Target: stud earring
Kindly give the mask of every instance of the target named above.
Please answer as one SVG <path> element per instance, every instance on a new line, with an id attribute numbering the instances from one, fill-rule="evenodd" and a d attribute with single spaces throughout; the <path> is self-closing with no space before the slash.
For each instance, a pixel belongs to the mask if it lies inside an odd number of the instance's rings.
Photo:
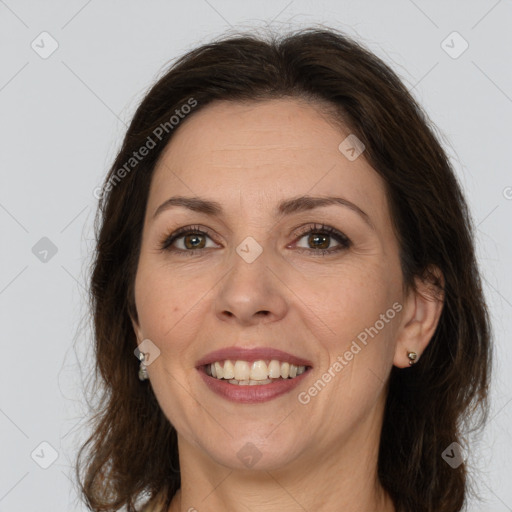
<path id="1" fill-rule="evenodd" d="M 417 361 L 418 356 L 416 352 L 408 352 L 409 364 L 410 366 L 414 365 Z"/>
<path id="2" fill-rule="evenodd" d="M 138 375 L 140 380 L 143 381 L 149 379 L 149 375 L 148 374 L 147 369 L 144 363 L 145 359 L 145 356 L 143 352 L 139 352 L 139 353 L 138 357 L 140 361 L 140 365 Z"/>

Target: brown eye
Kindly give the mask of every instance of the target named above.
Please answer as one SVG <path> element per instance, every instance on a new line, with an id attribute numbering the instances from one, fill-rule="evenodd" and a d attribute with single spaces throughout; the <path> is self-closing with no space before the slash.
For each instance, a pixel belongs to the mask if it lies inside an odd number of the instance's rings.
<path id="1" fill-rule="evenodd" d="M 204 235 L 198 234 L 189 234 L 182 237 L 184 242 L 184 246 L 188 249 L 193 249 L 204 248 L 205 244 L 205 239 Z"/>
<path id="2" fill-rule="evenodd" d="M 212 238 L 207 232 L 201 230 L 199 226 L 187 226 L 177 230 L 170 235 L 166 236 L 160 243 L 160 249 L 166 251 L 186 253 L 194 254 L 196 250 L 201 250 L 207 248 L 214 247 L 215 245 L 207 247 L 207 240 Z"/>
<path id="3" fill-rule="evenodd" d="M 307 226 L 305 231 L 303 230 L 300 234 L 299 241 L 307 236 L 306 243 L 308 247 L 302 247 L 298 246 L 300 252 L 304 251 L 311 254 L 321 255 L 332 254 L 346 249 L 351 246 L 351 241 L 342 233 L 332 227 L 321 224 L 322 225 Z M 329 247 L 333 241 L 337 242 L 337 246 L 333 247 Z"/>
<path id="4" fill-rule="evenodd" d="M 330 235 L 322 234 L 310 234 L 308 237 L 308 244 L 312 244 L 312 248 L 321 249 L 327 249 L 330 244 Z"/>

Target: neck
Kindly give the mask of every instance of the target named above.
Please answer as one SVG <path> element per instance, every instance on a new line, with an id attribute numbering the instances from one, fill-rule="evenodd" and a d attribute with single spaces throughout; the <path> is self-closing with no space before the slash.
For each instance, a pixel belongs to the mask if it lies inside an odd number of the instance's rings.
<path id="1" fill-rule="evenodd" d="M 217 483 L 210 482 L 210 492 L 199 495 L 195 494 L 193 485 L 184 485 L 175 495 L 168 512 L 211 512 L 221 510 L 228 512 L 233 512 L 241 510 L 250 510 L 254 512 L 275 512 L 284 510 L 302 512 L 309 510 L 313 510 L 321 512 L 332 512 L 342 510 L 346 512 L 396 512 L 393 502 L 382 487 L 372 485 L 360 486 L 354 491 L 353 480 L 339 480 L 337 487 L 327 489 L 323 486 L 317 486 L 317 489 L 311 489 L 309 485 L 307 492 L 304 486 L 290 485 L 287 481 L 283 482 L 276 477 L 275 472 L 267 472 L 266 478 L 260 475 L 245 480 L 238 477 L 233 477 L 234 472 L 227 472 L 219 475 Z M 224 483 L 229 484 L 229 491 L 221 488 Z M 323 488 L 319 493 L 318 488 Z"/>
<path id="2" fill-rule="evenodd" d="M 233 469 L 217 463 L 201 449 L 178 435 L 182 487 L 172 502 L 169 512 L 212 512 L 220 510 L 227 512 L 246 510 L 257 512 L 297 511 L 312 510 L 320 512 L 342 511 L 347 512 L 395 512 L 395 508 L 389 496 L 381 486 L 377 476 L 377 460 L 382 416 L 370 414 L 348 437 L 337 439 L 335 450 L 331 446 L 324 450 L 315 447 L 284 466 L 274 469 L 248 470 Z"/>

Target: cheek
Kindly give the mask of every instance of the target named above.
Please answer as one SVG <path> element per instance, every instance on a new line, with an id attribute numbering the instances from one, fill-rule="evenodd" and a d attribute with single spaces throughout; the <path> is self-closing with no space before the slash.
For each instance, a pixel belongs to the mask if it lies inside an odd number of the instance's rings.
<path id="1" fill-rule="evenodd" d="M 317 286 L 303 286 L 298 295 L 308 298 L 303 313 L 308 315 L 306 308 L 314 311 L 308 328 L 314 337 L 322 359 L 322 372 L 331 372 L 324 377 L 332 382 L 330 389 L 338 398 L 342 410 L 358 394 L 361 401 L 365 397 L 372 402 L 386 378 L 393 359 L 395 334 L 399 316 L 397 309 L 401 309 L 399 290 L 400 279 L 392 265 L 384 265 L 376 262 L 372 265 L 352 265 L 344 267 L 335 276 L 317 281 Z M 329 391 L 324 396 L 331 396 Z"/>
<path id="2" fill-rule="evenodd" d="M 152 340 L 159 348 L 164 358 L 166 366 L 172 366 L 174 371 L 182 371 L 183 367 L 179 369 L 177 363 L 183 352 L 184 366 L 189 367 L 187 349 L 190 349 L 190 341 L 196 338 L 205 314 L 205 309 L 211 301 L 211 296 L 207 293 L 212 291 L 216 281 L 212 272 L 206 272 L 207 275 L 192 272 L 183 267 L 179 268 L 171 268 L 167 265 L 147 259 L 141 258 L 135 284 L 135 297 L 140 324 L 143 336 Z"/>
<path id="3" fill-rule="evenodd" d="M 190 280 L 187 276 L 186 270 L 171 268 L 167 265 L 155 261 L 147 256 L 140 259 L 135 284 L 135 298 L 140 316 L 145 316 L 154 320 L 168 318 L 169 320 L 183 312 L 192 288 Z"/>
<path id="4" fill-rule="evenodd" d="M 311 298 L 308 302 L 315 314 L 309 328 L 324 352 L 322 366 L 319 370 L 317 384 L 303 390 L 306 396 L 327 416 L 326 421 L 338 425 L 356 421 L 370 409 L 382 391 L 392 364 L 394 349 L 394 339 L 401 306 L 391 275 L 383 271 L 379 264 L 341 273 L 338 279 L 324 282 L 324 294 L 310 288 L 301 290 L 304 295 Z"/>
<path id="5" fill-rule="evenodd" d="M 315 311 L 322 320 L 336 333 L 349 333 L 353 335 L 355 330 L 360 330 L 373 324 L 378 320 L 380 315 L 385 313 L 399 296 L 389 269 L 383 269 L 378 265 L 358 266 L 354 265 L 341 268 L 339 272 L 321 279 L 317 279 L 314 286 L 310 284 L 304 285 L 298 294 L 306 299 L 306 304 Z"/>
<path id="6" fill-rule="evenodd" d="M 182 291 L 171 278 L 171 274 L 161 267 L 149 265 L 142 259 L 139 265 L 135 283 L 135 299 L 141 328 L 144 336 L 153 340 L 160 345 L 164 337 L 184 314 L 185 302 Z"/>
<path id="7" fill-rule="evenodd" d="M 162 410 L 171 423 L 181 432 L 193 431 L 186 418 L 194 417 L 196 401 L 190 399 L 189 389 L 193 386 L 187 384 L 188 374 L 194 364 L 186 362 L 190 340 L 195 334 L 193 330 L 197 322 L 186 321 L 193 312 L 193 306 L 203 294 L 187 284 L 187 280 L 173 278 L 173 273 L 159 265 L 149 265 L 141 258 L 135 284 L 135 296 L 142 335 L 156 344 L 160 351 L 160 355 L 148 369 L 153 390 Z"/>

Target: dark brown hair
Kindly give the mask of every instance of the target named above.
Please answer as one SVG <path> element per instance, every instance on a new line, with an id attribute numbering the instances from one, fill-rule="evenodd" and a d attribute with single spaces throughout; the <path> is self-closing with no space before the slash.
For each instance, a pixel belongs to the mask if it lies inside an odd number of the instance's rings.
<path id="1" fill-rule="evenodd" d="M 434 135 L 433 126 L 396 74 L 365 47 L 335 30 L 313 28 L 282 36 L 229 35 L 193 50 L 177 60 L 149 91 L 135 113 L 116 159 L 103 185 L 96 221 L 96 250 L 91 279 L 91 307 L 93 311 L 96 361 L 95 390 L 102 389 L 92 421 L 93 433 L 79 451 L 76 467 L 83 497 L 93 511 L 136 510 L 140 499 L 158 496 L 167 507 L 181 484 L 176 431 L 160 409 L 150 383 L 138 381 L 138 359 L 133 355 L 137 343 L 129 315 L 138 320 L 134 300 L 134 283 L 141 242 L 141 235 L 151 179 L 157 160 L 176 129 L 170 119 L 177 110 L 190 116 L 215 100 L 248 101 L 290 97 L 332 106 L 333 115 L 366 145 L 364 157 L 386 182 L 389 203 L 398 241 L 405 287 L 414 287 L 415 275 L 441 285 L 428 270 L 437 265 L 444 277 L 444 305 L 437 330 L 419 362 L 409 369 L 391 369 L 378 461 L 378 473 L 382 486 L 390 495 L 398 512 L 460 512 L 469 492 L 466 462 L 453 469 L 442 457 L 443 451 L 454 441 L 467 448 L 465 435 L 482 428 L 488 418 L 488 393 L 492 356 L 490 326 L 474 251 L 473 228 L 464 197 L 444 150 Z M 150 139 L 157 144 L 145 157 L 126 166 L 135 152 Z M 193 109 L 181 109 L 196 102 Z"/>

